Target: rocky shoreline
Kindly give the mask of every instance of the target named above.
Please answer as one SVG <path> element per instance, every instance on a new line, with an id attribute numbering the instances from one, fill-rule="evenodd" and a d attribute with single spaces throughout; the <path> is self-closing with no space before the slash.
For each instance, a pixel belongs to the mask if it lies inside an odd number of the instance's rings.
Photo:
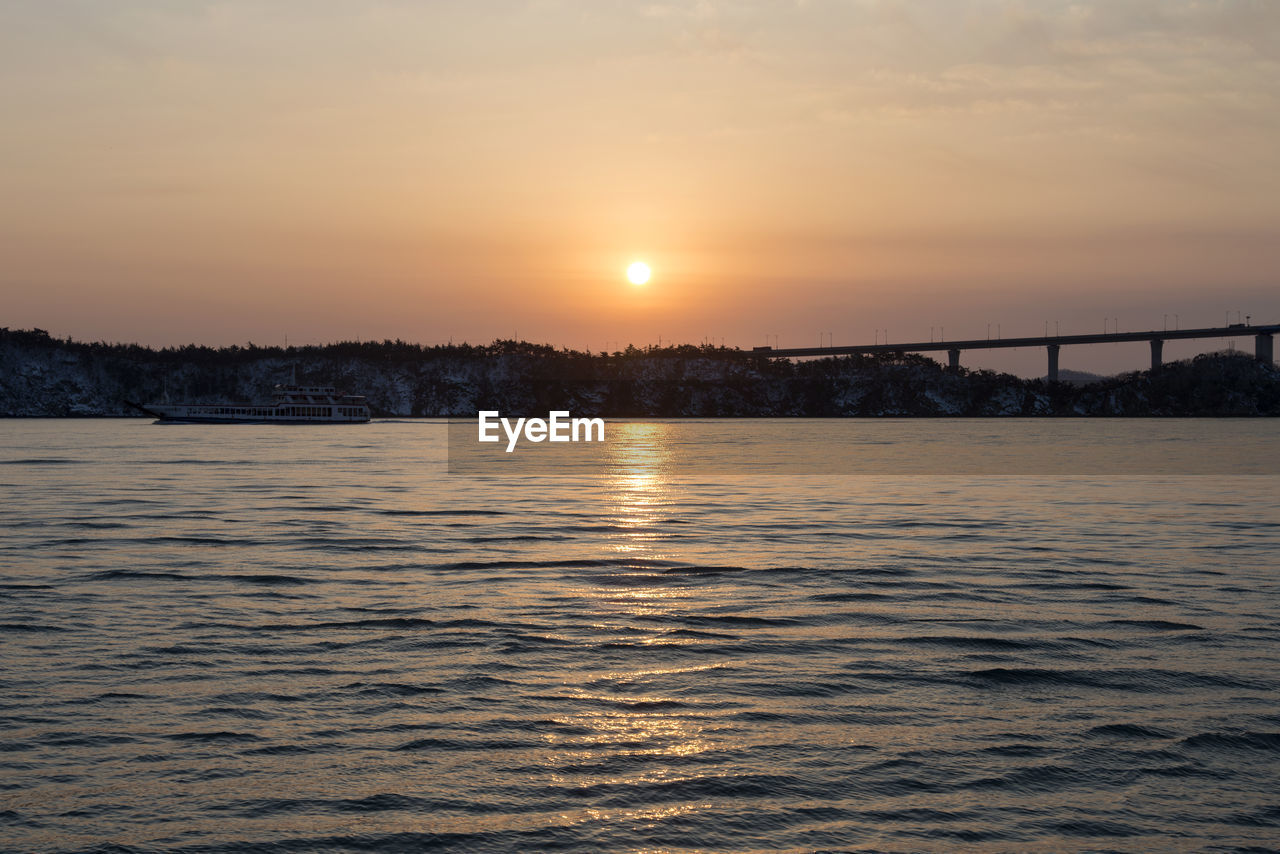
<path id="1" fill-rule="evenodd" d="M 793 362 L 729 348 L 682 346 L 594 354 L 514 341 L 429 347 L 399 341 L 351 342 L 305 347 L 154 348 L 57 339 L 40 330 L 0 330 L 0 417 L 108 417 L 134 415 L 125 400 L 252 401 L 267 397 L 275 384 L 291 382 L 333 385 L 348 393 L 366 394 L 376 417 L 473 417 L 480 408 L 515 414 L 540 414 L 559 408 L 586 417 L 991 417 L 1006 416 L 1223 417 L 1280 415 L 1280 371 L 1242 354 L 1217 354 L 1087 383 L 1052 383 L 982 370 L 951 371 L 921 355 L 839 357 Z"/>

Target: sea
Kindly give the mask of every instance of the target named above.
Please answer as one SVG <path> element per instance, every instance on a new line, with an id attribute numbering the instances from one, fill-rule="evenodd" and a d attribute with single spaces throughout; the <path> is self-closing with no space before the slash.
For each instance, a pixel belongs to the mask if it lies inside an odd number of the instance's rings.
<path id="1" fill-rule="evenodd" d="M 608 422 L 612 451 L 580 469 L 450 471 L 449 425 L 440 421 L 378 421 L 360 426 L 156 425 L 145 419 L 0 420 L 0 850 L 22 852 L 933 852 L 1263 852 L 1280 848 L 1280 421 L 992 419 Z M 763 473 L 743 464 L 742 450 L 784 462 Z M 856 452 L 888 455 L 861 469 L 847 462 Z M 1146 448 L 1143 466 L 1116 468 Z M 808 465 L 786 468 L 799 447 Z"/>

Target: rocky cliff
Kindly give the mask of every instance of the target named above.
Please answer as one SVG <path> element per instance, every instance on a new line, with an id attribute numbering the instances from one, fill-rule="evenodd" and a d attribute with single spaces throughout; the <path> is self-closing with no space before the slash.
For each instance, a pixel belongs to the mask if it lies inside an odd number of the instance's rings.
<path id="1" fill-rule="evenodd" d="M 1053 384 L 985 371 L 949 371 L 923 356 L 848 357 L 792 362 L 732 349 L 686 346 L 591 354 L 508 340 L 482 346 L 423 347 L 399 341 L 335 344 L 319 347 L 152 348 L 53 339 L 41 330 L 0 331 L 0 416 L 110 416 L 135 414 L 124 401 L 251 401 L 267 398 L 276 383 L 333 384 L 346 393 L 365 394 L 379 416 L 473 416 L 481 408 L 513 415 L 534 415 L 561 408 L 583 416 L 996 416 L 1018 415 L 1203 416 L 1280 415 L 1280 371 L 1241 355 L 1207 356 L 1085 385 Z"/>

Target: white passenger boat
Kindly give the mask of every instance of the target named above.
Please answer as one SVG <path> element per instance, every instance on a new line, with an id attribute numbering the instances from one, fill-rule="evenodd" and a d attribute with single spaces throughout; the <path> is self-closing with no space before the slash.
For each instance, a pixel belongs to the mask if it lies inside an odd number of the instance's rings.
<path id="1" fill-rule="evenodd" d="M 276 387 L 272 402 L 255 404 L 231 403 L 198 404 L 192 403 L 154 403 L 142 405 L 126 401 L 130 406 L 156 418 L 161 423 L 361 423 L 370 421 L 370 410 L 363 396 L 339 395 L 334 387 L 289 385 Z"/>

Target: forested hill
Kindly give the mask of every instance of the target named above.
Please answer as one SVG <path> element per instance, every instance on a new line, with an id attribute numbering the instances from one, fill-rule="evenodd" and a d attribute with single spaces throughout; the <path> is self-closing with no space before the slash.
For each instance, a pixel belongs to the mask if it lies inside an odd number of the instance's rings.
<path id="1" fill-rule="evenodd" d="M 429 347 L 398 341 L 340 343 L 305 347 L 154 348 L 54 339 L 41 330 L 0 330 L 0 416 L 109 416 L 134 414 L 124 401 L 247 402 L 269 398 L 273 385 L 292 382 L 336 386 L 343 392 L 367 395 L 376 416 L 474 416 L 479 409 L 499 410 L 505 415 L 535 415 L 561 408 L 582 416 L 994 416 L 1017 415 L 1207 416 L 1280 415 L 1280 371 L 1241 355 L 1214 355 L 1084 385 L 1054 384 L 985 371 L 950 371 L 922 356 L 833 358 L 794 362 L 727 348 L 683 346 L 594 354 L 514 341 Z"/>

